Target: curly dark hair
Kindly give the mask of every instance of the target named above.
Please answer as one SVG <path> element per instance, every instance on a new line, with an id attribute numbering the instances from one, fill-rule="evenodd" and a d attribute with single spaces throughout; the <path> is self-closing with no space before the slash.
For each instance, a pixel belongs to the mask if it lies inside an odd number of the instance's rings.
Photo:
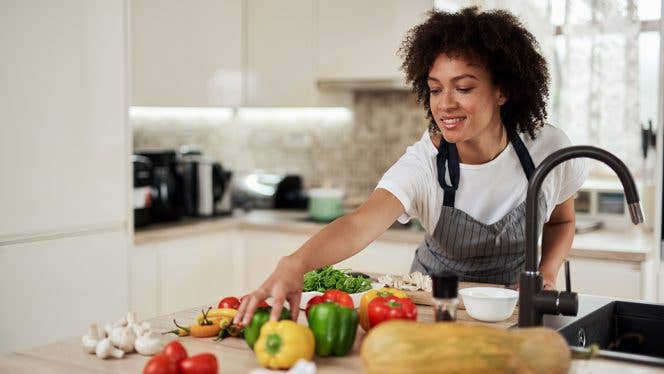
<path id="1" fill-rule="evenodd" d="M 539 45 L 534 37 L 515 16 L 505 10 L 496 10 L 479 12 L 477 7 L 468 7 L 453 13 L 441 11 L 430 11 L 425 22 L 410 29 L 399 49 L 399 54 L 403 59 L 402 69 L 405 73 L 407 83 L 412 85 L 412 90 L 417 96 L 418 102 L 423 104 L 430 122 L 429 127 L 430 131 L 439 131 L 431 112 L 427 80 L 429 72 L 436 58 L 442 53 L 455 57 L 466 58 L 486 68 L 490 74 L 493 84 L 499 87 L 508 100 L 500 109 L 501 119 L 506 127 L 522 133 L 527 133 L 534 139 L 536 130 L 543 126 L 547 114 L 546 101 L 548 94 L 549 75 L 546 60 L 538 51 Z"/>

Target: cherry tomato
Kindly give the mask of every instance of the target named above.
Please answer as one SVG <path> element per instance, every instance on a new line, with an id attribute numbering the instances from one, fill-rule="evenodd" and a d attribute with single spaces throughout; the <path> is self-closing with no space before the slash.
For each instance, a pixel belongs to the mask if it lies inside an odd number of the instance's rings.
<path id="1" fill-rule="evenodd" d="M 218 371 L 218 366 L 217 359 L 215 355 L 210 353 L 201 353 L 187 358 L 181 362 L 179 367 L 180 371 L 179 372 L 183 374 L 216 374 Z"/>
<path id="2" fill-rule="evenodd" d="M 188 356 L 187 352 L 183 345 L 177 340 L 174 340 L 165 345 L 162 351 L 162 354 L 166 355 L 169 359 L 175 363 L 176 367 L 178 367 L 181 361 L 187 358 Z"/>
<path id="3" fill-rule="evenodd" d="M 260 302 L 259 302 L 257 306 L 258 308 L 263 307 L 269 307 L 269 304 L 266 303 L 268 302 L 262 301 Z M 242 303 L 249 295 L 245 295 L 240 298 L 240 302 Z"/>
<path id="4" fill-rule="evenodd" d="M 230 296 L 232 297 L 226 297 L 219 301 L 218 308 L 223 308 L 238 309 L 240 305 L 240 301 L 238 298 L 234 297 Z"/>
<path id="5" fill-rule="evenodd" d="M 163 354 L 157 354 L 149 360 L 143 370 L 143 374 L 177 374 L 178 370 L 176 365 L 167 355 Z"/>

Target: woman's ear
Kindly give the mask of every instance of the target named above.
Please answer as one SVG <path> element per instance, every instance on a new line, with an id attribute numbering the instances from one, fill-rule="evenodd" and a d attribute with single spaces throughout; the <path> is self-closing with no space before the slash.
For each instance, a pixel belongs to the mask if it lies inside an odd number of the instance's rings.
<path id="1" fill-rule="evenodd" d="M 503 94 L 501 90 L 499 89 L 495 92 L 497 92 L 497 102 L 499 106 L 500 106 L 504 105 L 507 101 L 507 96 Z"/>

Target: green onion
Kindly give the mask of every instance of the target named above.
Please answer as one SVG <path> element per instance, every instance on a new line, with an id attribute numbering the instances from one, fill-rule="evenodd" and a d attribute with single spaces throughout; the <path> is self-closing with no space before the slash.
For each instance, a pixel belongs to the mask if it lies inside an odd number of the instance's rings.
<path id="1" fill-rule="evenodd" d="M 356 293 L 366 291 L 372 288 L 372 284 L 369 279 L 361 276 L 356 277 L 346 274 L 350 269 L 335 269 L 331 266 L 328 266 L 309 272 L 304 275 L 304 284 L 303 291 L 313 291 L 324 292 L 331 289 L 337 289 L 349 293 Z"/>

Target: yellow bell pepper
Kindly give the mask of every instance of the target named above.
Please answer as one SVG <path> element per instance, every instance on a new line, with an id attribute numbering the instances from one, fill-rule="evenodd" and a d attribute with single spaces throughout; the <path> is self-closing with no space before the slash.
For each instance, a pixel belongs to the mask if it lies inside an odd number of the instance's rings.
<path id="1" fill-rule="evenodd" d="M 377 297 L 384 297 L 392 295 L 401 298 L 407 297 L 405 291 L 394 288 L 390 288 L 384 287 L 384 288 L 367 291 L 362 297 L 360 301 L 360 324 L 362 328 L 366 331 L 368 331 L 370 327 L 368 312 L 368 306 L 370 301 Z"/>
<path id="2" fill-rule="evenodd" d="M 258 360 L 261 365 L 270 369 L 288 369 L 294 365 L 299 359 L 311 360 L 313 358 L 315 343 L 314 335 L 310 329 L 305 326 L 301 325 L 289 320 L 284 320 L 280 321 L 268 321 L 261 328 L 259 337 L 254 346 L 255 353 Z"/>

